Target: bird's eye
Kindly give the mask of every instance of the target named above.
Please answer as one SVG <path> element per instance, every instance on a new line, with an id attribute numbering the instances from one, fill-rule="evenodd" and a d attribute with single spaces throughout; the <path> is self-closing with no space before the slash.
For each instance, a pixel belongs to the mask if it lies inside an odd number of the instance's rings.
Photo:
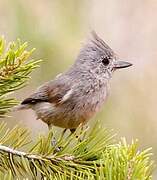
<path id="1" fill-rule="evenodd" d="M 103 57 L 102 61 L 103 65 L 107 66 L 110 62 L 108 57 Z"/>

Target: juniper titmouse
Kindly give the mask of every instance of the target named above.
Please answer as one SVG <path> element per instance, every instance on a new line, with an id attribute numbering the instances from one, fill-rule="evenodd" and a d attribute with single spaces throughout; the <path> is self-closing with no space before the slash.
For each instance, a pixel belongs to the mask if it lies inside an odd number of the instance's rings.
<path id="1" fill-rule="evenodd" d="M 36 90 L 33 94 L 24 100 L 21 104 L 18 109 L 24 109 L 31 108 L 36 112 L 37 118 L 48 124 L 49 127 L 53 125 L 67 129 L 74 130 L 81 124 L 84 124 L 101 108 L 107 97 L 109 89 L 109 82 L 112 77 L 114 71 L 118 69 L 128 67 L 132 65 L 131 63 L 120 61 L 116 55 L 110 47 L 101 39 L 98 36 L 95 32 L 92 32 L 92 38 L 84 45 L 79 54 L 74 64 L 67 71 L 62 74 L 57 76 L 54 80 L 47 82 Z"/>

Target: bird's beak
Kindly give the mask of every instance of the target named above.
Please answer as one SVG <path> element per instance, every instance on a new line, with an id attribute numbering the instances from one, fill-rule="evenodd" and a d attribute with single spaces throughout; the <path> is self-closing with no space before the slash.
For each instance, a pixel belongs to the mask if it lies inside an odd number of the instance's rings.
<path id="1" fill-rule="evenodd" d="M 134 64 L 128 63 L 130 62 L 120 61 L 115 61 L 114 64 L 114 68 L 117 69 L 125 68 L 133 65 Z"/>

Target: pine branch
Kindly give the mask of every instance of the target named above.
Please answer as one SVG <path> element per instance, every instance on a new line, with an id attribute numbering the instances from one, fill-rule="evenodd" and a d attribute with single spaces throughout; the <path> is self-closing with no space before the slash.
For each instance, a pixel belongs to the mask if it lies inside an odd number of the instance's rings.
<path id="1" fill-rule="evenodd" d="M 4 175 L 10 169 L 12 175 L 18 177 L 32 177 L 30 178 L 44 177 L 48 179 L 63 179 L 67 178 L 80 179 L 111 179 L 115 180 L 120 179 L 120 180 L 127 179 L 151 179 L 152 165 L 150 158 L 151 153 L 149 153 L 150 149 L 141 152 L 137 151 L 137 143 L 132 141 L 132 145 L 128 145 L 124 138 L 119 144 L 112 144 L 113 135 L 105 129 L 100 127 L 98 122 L 97 124 L 92 130 L 88 130 L 81 131 L 79 128 L 76 133 L 70 136 L 62 137 L 58 138 L 58 142 L 54 148 L 52 145 L 52 138 L 56 136 L 53 132 L 49 132 L 47 136 L 40 136 L 39 140 L 26 152 L 20 150 L 18 149 L 26 145 L 28 146 L 28 139 L 30 139 L 27 132 L 22 128 L 16 127 L 11 131 L 7 131 L 9 135 L 6 138 L 6 134 L 2 135 L 5 128 L 5 124 L 2 124 L 0 129 L 1 135 L 0 144 L 0 171 Z M 10 141 L 14 136 L 14 142 Z M 55 150 L 60 147 L 59 151 Z M 75 138 L 77 134 L 78 138 Z"/>
<path id="2" fill-rule="evenodd" d="M 26 50 L 27 46 L 28 46 L 27 43 L 21 43 L 20 39 L 16 41 L 18 42 L 10 42 L 6 47 L 6 43 L 3 37 L 1 38 L 0 39 L 0 118 L 4 117 L 5 115 L 9 110 L 9 109 L 18 103 L 14 98 L 6 98 L 7 94 L 9 93 L 19 89 L 25 86 L 29 78 L 29 74 L 36 68 L 40 66 L 39 65 L 40 60 L 36 60 L 30 59 L 28 63 L 27 61 L 33 53 L 34 49 L 30 50 Z"/>

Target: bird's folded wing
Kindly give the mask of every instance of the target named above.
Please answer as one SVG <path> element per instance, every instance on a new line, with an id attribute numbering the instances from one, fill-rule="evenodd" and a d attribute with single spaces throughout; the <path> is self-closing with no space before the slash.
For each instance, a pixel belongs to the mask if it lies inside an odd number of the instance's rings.
<path id="1" fill-rule="evenodd" d="M 41 102 L 48 102 L 52 103 L 56 105 L 60 105 L 59 104 L 64 102 L 69 98 L 72 93 L 72 91 L 69 85 L 65 83 L 58 83 L 51 81 L 53 82 L 49 82 L 40 87 L 38 90 L 29 97 L 24 100 L 21 104 L 35 104 Z"/>

